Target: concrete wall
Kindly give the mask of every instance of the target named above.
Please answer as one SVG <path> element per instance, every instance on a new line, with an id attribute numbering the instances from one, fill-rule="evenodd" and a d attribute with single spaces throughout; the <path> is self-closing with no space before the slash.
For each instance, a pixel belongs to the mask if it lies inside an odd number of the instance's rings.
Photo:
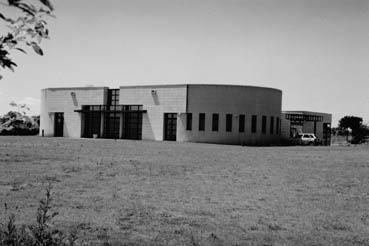
<path id="1" fill-rule="evenodd" d="M 192 130 L 183 135 L 182 141 L 201 142 L 232 144 L 244 144 L 248 145 L 263 144 L 271 144 L 279 141 L 280 136 L 276 134 L 276 119 L 280 117 L 281 109 L 282 92 L 279 90 L 267 88 L 247 86 L 211 85 L 188 85 L 188 105 L 187 112 L 192 113 Z M 219 131 L 212 131 L 212 113 L 219 113 Z M 239 132 L 239 114 L 245 114 L 245 130 L 243 134 Z M 205 113 L 205 131 L 199 131 L 199 113 Z M 232 132 L 226 132 L 226 114 L 232 114 Z M 256 133 L 251 133 L 251 119 L 252 115 L 257 115 L 257 129 Z M 262 134 L 262 116 L 267 116 L 266 134 Z M 270 135 L 270 121 L 272 115 L 274 118 L 274 133 Z"/>
<path id="2" fill-rule="evenodd" d="M 177 113 L 177 141 L 183 138 L 181 135 L 183 132 L 182 120 L 186 111 L 186 107 L 187 85 L 164 85 L 162 86 L 132 86 L 120 87 L 120 93 L 119 104 L 132 105 L 143 105 L 143 109 L 148 111 L 143 114 L 142 131 L 142 139 L 153 140 L 163 140 L 164 130 L 164 113 Z"/>
<path id="3" fill-rule="evenodd" d="M 277 143 L 280 139 L 280 135 L 276 134 L 277 120 L 281 115 L 281 108 L 282 92 L 276 89 L 248 86 L 212 85 L 184 85 L 120 86 L 119 104 L 128 105 L 142 105 L 147 112 L 143 113 L 142 132 L 142 139 L 155 140 L 163 140 L 164 134 L 164 113 L 177 113 L 177 141 L 205 142 L 214 143 L 255 145 Z M 99 105 L 106 104 L 108 87 L 84 87 L 82 88 L 64 88 L 44 89 L 41 93 L 41 118 L 40 135 L 43 129 L 45 136 L 54 136 L 54 112 L 64 112 L 64 137 L 81 137 L 81 125 L 83 121 L 81 114 L 73 111 L 80 109 L 82 105 Z M 219 131 L 212 131 L 212 113 L 219 113 Z M 199 113 L 205 113 L 205 131 L 199 131 Z M 226 114 L 232 114 L 232 132 L 226 132 Z M 251 115 L 257 115 L 257 133 L 251 133 Z M 245 129 L 243 133 L 239 132 L 239 114 L 245 115 Z M 186 130 L 187 113 L 192 113 L 192 130 Z M 267 116 L 266 133 L 262 133 L 262 116 Z M 274 117 L 274 130 L 272 135 L 270 132 L 270 117 Z"/>
<path id="4" fill-rule="evenodd" d="M 43 89 L 41 92 L 41 102 L 40 125 L 40 135 L 42 135 L 42 131 L 44 131 L 44 136 L 54 136 L 54 113 L 59 112 L 64 112 L 64 130 L 63 128 L 64 137 L 68 137 L 77 138 L 81 137 L 81 114 L 73 111 L 81 108 L 82 105 L 100 105 L 106 103 L 107 93 L 107 87 L 78 87 L 74 88 L 55 88 Z"/>

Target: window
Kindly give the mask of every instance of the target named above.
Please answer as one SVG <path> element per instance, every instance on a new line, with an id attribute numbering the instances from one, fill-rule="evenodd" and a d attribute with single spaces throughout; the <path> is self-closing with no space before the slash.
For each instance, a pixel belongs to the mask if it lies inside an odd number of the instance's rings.
<path id="1" fill-rule="evenodd" d="M 114 106 L 119 104 L 119 95 L 120 89 L 109 89 L 108 92 L 108 104 L 110 105 L 114 105 Z"/>
<path id="2" fill-rule="evenodd" d="M 199 116 L 199 131 L 205 131 L 205 113 L 200 113 Z"/>
<path id="3" fill-rule="evenodd" d="M 192 113 L 187 113 L 186 124 L 186 130 L 192 130 Z"/>
<path id="4" fill-rule="evenodd" d="M 226 130 L 227 132 L 231 132 L 232 130 L 232 114 L 226 114 Z"/>
<path id="5" fill-rule="evenodd" d="M 262 133 L 265 134 L 266 134 L 267 117 L 266 116 L 262 116 Z"/>
<path id="6" fill-rule="evenodd" d="M 251 130 L 252 133 L 256 133 L 257 127 L 257 117 L 256 115 L 252 115 Z"/>
<path id="7" fill-rule="evenodd" d="M 218 131 L 219 127 L 219 114 L 213 114 L 212 117 L 212 131 Z"/>
<path id="8" fill-rule="evenodd" d="M 239 132 L 244 132 L 245 128 L 245 115 L 239 115 Z"/>
<path id="9" fill-rule="evenodd" d="M 280 124 L 280 120 L 278 116 L 276 119 L 276 132 L 277 136 L 279 134 Z"/>
<path id="10" fill-rule="evenodd" d="M 274 118 L 275 117 L 271 116 L 270 123 L 270 134 L 273 134 L 274 130 Z"/>

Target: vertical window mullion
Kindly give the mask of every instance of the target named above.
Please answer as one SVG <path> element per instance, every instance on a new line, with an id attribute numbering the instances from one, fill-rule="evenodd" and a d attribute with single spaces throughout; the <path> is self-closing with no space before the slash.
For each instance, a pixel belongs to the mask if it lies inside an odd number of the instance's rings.
<path id="1" fill-rule="evenodd" d="M 274 118 L 275 117 L 271 116 L 270 121 L 270 134 L 273 134 L 274 132 Z"/>

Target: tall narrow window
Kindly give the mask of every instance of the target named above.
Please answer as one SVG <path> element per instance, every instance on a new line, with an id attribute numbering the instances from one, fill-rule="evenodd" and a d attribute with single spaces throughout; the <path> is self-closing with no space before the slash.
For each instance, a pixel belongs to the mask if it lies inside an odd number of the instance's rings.
<path id="1" fill-rule="evenodd" d="M 186 121 L 187 119 L 186 126 L 186 130 L 192 130 L 192 113 L 187 113 L 187 116 Z"/>
<path id="2" fill-rule="evenodd" d="M 266 134 L 267 122 L 267 117 L 266 116 L 262 116 L 262 133 L 265 134 Z"/>
<path id="3" fill-rule="evenodd" d="M 279 135 L 280 124 L 280 120 L 278 116 L 276 119 L 276 134 Z"/>
<path id="4" fill-rule="evenodd" d="M 252 133 L 256 133 L 257 127 L 257 117 L 256 115 L 252 115 L 251 130 Z"/>
<path id="5" fill-rule="evenodd" d="M 273 134 L 274 132 L 274 118 L 275 117 L 271 116 L 270 121 L 270 134 Z"/>
<path id="6" fill-rule="evenodd" d="M 199 131 L 205 131 L 205 113 L 200 113 L 199 116 Z"/>
<path id="7" fill-rule="evenodd" d="M 213 114 L 212 117 L 212 131 L 218 131 L 219 127 L 219 114 Z"/>
<path id="8" fill-rule="evenodd" d="M 232 114 L 226 114 L 226 130 L 227 132 L 231 132 L 232 130 Z"/>
<path id="9" fill-rule="evenodd" d="M 239 115 L 239 132 L 244 132 L 245 128 L 245 115 Z"/>

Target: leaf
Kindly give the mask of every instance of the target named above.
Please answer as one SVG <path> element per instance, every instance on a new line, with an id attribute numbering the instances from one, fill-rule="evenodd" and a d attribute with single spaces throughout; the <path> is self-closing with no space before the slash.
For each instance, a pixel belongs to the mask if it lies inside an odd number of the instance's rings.
<path id="1" fill-rule="evenodd" d="M 27 33 L 31 35 L 34 34 L 34 30 L 32 28 L 28 28 L 26 31 Z"/>
<path id="2" fill-rule="evenodd" d="M 35 16 L 35 15 L 37 11 L 33 6 L 28 4 L 23 3 L 19 3 L 15 6 L 20 9 L 26 13 L 30 14 L 31 16 Z"/>
<path id="3" fill-rule="evenodd" d="M 43 52 L 42 50 L 36 42 L 31 42 L 30 44 L 36 53 L 42 56 L 43 56 Z"/>
<path id="4" fill-rule="evenodd" d="M 44 4 L 46 6 L 51 10 L 53 10 L 54 9 L 50 1 L 48 0 L 40 0 L 40 2 Z"/>
<path id="5" fill-rule="evenodd" d="M 6 21 L 7 22 L 9 22 L 13 24 L 14 22 L 14 20 L 10 18 L 5 17 L 4 15 L 0 13 L 0 18 Z"/>
<path id="6" fill-rule="evenodd" d="M 23 49 L 19 48 L 14 48 L 17 50 L 21 51 L 21 52 L 26 54 L 26 53 Z"/>
<path id="7" fill-rule="evenodd" d="M 11 41 L 14 37 L 13 36 L 11 33 L 8 33 L 8 34 L 3 40 L 4 43 L 7 42 Z"/>
<path id="8" fill-rule="evenodd" d="M 0 57 L 0 65 L 4 68 L 8 68 L 14 72 L 14 70 L 13 66 L 18 66 L 8 58 L 6 57 Z"/>

